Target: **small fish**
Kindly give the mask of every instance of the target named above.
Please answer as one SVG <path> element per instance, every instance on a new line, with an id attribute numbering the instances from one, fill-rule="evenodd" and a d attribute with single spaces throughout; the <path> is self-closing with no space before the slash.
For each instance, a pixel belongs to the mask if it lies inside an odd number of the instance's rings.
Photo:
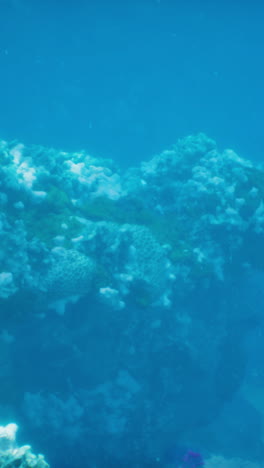
<path id="1" fill-rule="evenodd" d="M 204 467 L 204 461 L 202 455 L 199 453 L 189 449 L 176 445 L 171 447 L 166 451 L 165 456 L 165 461 L 170 467 L 175 468 L 200 468 Z"/>
<path id="2" fill-rule="evenodd" d="M 182 464 L 181 468 L 193 468 L 204 467 L 204 463 L 203 458 L 198 452 L 193 452 L 195 451 L 188 450 L 184 455 L 182 459 Z"/>

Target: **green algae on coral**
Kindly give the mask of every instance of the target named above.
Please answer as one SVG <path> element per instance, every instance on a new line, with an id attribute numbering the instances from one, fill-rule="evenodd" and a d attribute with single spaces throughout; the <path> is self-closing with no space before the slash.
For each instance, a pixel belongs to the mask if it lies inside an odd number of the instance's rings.
<path id="1" fill-rule="evenodd" d="M 73 205 L 71 200 L 66 192 L 60 189 L 55 186 L 51 186 L 48 192 L 46 197 L 43 202 L 42 207 L 45 211 L 50 211 L 50 210 L 54 213 L 71 212 L 73 209 Z"/>
<path id="2" fill-rule="evenodd" d="M 76 217 L 63 214 L 49 213 L 40 217 L 37 209 L 31 209 L 31 211 L 23 213 L 22 219 L 23 219 L 29 238 L 35 237 L 46 244 L 48 248 L 54 246 L 54 238 L 58 236 L 63 236 L 65 239 L 63 245 L 65 247 L 70 247 L 72 238 L 77 237 L 80 233 L 83 226 L 76 218 Z"/>

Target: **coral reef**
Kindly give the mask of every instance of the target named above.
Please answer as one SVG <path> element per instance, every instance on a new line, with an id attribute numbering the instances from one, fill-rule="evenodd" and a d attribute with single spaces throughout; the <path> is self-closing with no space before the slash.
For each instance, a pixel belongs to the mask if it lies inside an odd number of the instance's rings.
<path id="1" fill-rule="evenodd" d="M 0 426 L 0 468 L 49 468 L 49 466 L 44 459 L 43 455 L 34 455 L 31 450 L 31 447 L 27 445 L 21 447 L 17 447 L 16 442 L 16 434 L 18 427 L 16 424 L 12 423 L 5 426 Z"/>
<path id="2" fill-rule="evenodd" d="M 0 338 L 1 359 L 0 363 L 1 401 L 9 408 L 16 409 L 37 438 L 42 438 L 57 451 L 57 444 L 67 438 L 77 444 L 80 458 L 84 446 L 90 452 L 91 466 L 108 466 L 106 461 L 118 453 L 120 467 L 130 458 L 132 466 L 140 466 L 139 455 L 143 449 L 147 460 L 158 460 L 166 446 L 173 445 L 192 430 L 212 423 L 224 404 L 236 394 L 244 378 L 246 362 L 243 343 L 261 319 L 259 309 L 245 293 L 249 289 L 253 292 L 255 273 L 264 271 L 264 170 L 230 150 L 219 151 L 214 141 L 202 134 L 181 139 L 176 145 L 137 167 L 122 171 L 110 161 L 94 158 L 84 152 L 70 153 L 12 142 L 0 141 L 0 300 L 2 323 Z M 254 438 L 263 447 L 257 433 L 259 414 L 254 413 L 255 429 L 243 428 L 245 435 L 251 430 L 251 446 L 245 447 L 245 460 L 255 451 Z M 66 450 L 63 466 L 68 467 Z M 104 452 L 105 459 L 100 465 L 98 461 Z"/>
<path id="3" fill-rule="evenodd" d="M 0 296 L 4 299 L 23 289 L 40 290 L 52 284 L 52 275 L 59 274 L 59 266 L 49 268 L 49 263 L 53 264 L 57 247 L 69 251 L 68 255 L 93 255 L 89 264 L 97 264 L 99 254 L 101 264 L 107 265 L 108 284 L 99 284 L 98 297 L 102 295 L 101 287 L 108 287 L 117 291 L 121 302 L 127 303 L 123 291 L 136 288 L 140 304 L 162 304 L 167 307 L 171 301 L 170 297 L 181 288 L 180 283 L 194 285 L 197 280 L 217 278 L 221 281 L 230 275 L 234 268 L 243 269 L 246 264 L 252 267 L 262 267 L 264 260 L 249 247 L 254 243 L 261 243 L 264 230 L 264 211 L 262 199 L 264 192 L 264 173 L 262 169 L 243 159 L 230 150 L 218 151 L 215 142 L 201 134 L 180 141 L 170 150 L 164 152 L 138 167 L 123 174 L 109 161 L 103 161 L 82 153 L 68 153 L 1 141 L 0 196 L 1 248 Z M 67 288 L 78 295 L 78 288 L 68 283 Z M 90 288 L 80 287 L 80 295 L 88 294 Z M 61 265 L 67 269 L 66 260 L 61 258 Z M 115 260 L 111 265 L 110 253 Z M 73 259 L 73 264 L 79 263 Z"/>

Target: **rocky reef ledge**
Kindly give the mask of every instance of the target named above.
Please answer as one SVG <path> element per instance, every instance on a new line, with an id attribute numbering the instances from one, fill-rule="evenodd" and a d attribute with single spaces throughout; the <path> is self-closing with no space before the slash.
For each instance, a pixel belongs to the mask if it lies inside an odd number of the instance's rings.
<path id="1" fill-rule="evenodd" d="M 237 271 L 264 266 L 263 241 L 264 217 L 264 170 L 241 158 L 231 150 L 218 151 L 215 142 L 200 133 L 179 141 L 173 148 L 158 155 L 148 162 L 122 173 L 112 161 L 93 158 L 85 153 L 70 153 L 16 143 L 0 141 L 0 303 L 20 297 L 41 298 L 42 309 L 48 306 L 63 314 L 66 304 L 86 295 L 90 295 L 114 309 L 122 309 L 131 301 L 140 306 L 153 306 L 170 307 L 175 295 L 187 293 L 197 282 L 208 283 L 214 278 L 222 281 Z"/>

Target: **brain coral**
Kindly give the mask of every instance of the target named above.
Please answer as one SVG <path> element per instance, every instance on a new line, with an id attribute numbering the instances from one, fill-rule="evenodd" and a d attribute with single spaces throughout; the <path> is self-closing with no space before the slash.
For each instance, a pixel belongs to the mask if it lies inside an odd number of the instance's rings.
<path id="1" fill-rule="evenodd" d="M 50 269 L 45 280 L 45 288 L 47 292 L 49 302 L 57 301 L 72 296 L 79 296 L 87 294 L 90 290 L 95 267 L 93 261 L 88 257 L 75 250 L 68 250 L 61 248 L 54 249 L 54 258 Z"/>
<path id="2" fill-rule="evenodd" d="M 126 266 L 127 271 L 131 274 L 134 280 L 146 285 L 151 293 L 151 295 L 158 296 L 167 289 L 169 276 L 172 273 L 171 266 L 166 254 L 166 249 L 156 241 L 156 240 L 149 229 L 143 226 L 133 225 L 124 225 L 131 237 L 131 243 L 129 253 L 129 260 Z"/>
<path id="3" fill-rule="evenodd" d="M 169 296 L 171 289 L 172 278 L 174 270 L 168 258 L 168 250 L 156 240 L 150 229 L 142 225 L 130 224 L 123 224 L 121 225 L 109 222 L 97 222 L 99 223 L 88 222 L 83 235 L 85 252 L 93 257 L 97 258 L 99 264 L 107 274 L 104 279 L 107 280 L 102 284 L 101 293 L 104 293 L 116 290 L 120 293 L 122 298 L 128 294 L 133 298 L 148 304 L 155 303 L 165 296 Z"/>

